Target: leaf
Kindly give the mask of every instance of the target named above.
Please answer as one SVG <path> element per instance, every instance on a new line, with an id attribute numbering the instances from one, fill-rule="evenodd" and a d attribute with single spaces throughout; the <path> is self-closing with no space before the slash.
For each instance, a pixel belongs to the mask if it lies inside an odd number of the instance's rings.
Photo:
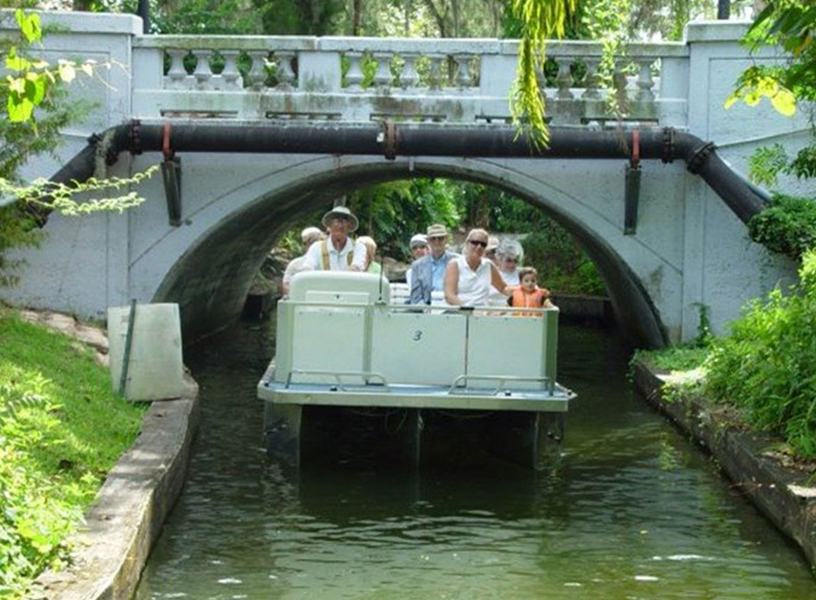
<path id="1" fill-rule="evenodd" d="M 28 73 L 26 77 L 26 88 L 25 95 L 30 98 L 35 106 L 39 106 L 42 102 L 45 96 L 46 86 L 45 77 L 40 74 L 34 73 Z"/>
<path id="2" fill-rule="evenodd" d="M 8 113 L 10 122 L 27 122 L 31 120 L 34 108 L 34 104 L 27 98 L 23 95 L 15 93 L 8 94 L 7 105 Z"/>
<path id="3" fill-rule="evenodd" d="M 745 103 L 749 106 L 757 106 L 761 99 L 761 95 L 755 89 L 745 94 L 744 99 Z"/>
<path id="4" fill-rule="evenodd" d="M 8 77 L 8 86 L 10 91 L 19 95 L 24 95 L 25 91 L 25 78 L 16 78 Z"/>
<path id="5" fill-rule="evenodd" d="M 33 13 L 22 18 L 22 23 L 20 17 L 16 15 L 20 29 L 28 43 L 34 43 L 40 41 L 42 37 L 42 32 L 40 18 L 37 13 Z"/>
<path id="6" fill-rule="evenodd" d="M 6 58 L 6 68 L 16 71 L 20 71 L 27 70 L 32 64 L 24 57 L 17 55 L 16 48 L 11 47 Z"/>
<path id="7" fill-rule="evenodd" d="M 93 75 L 93 65 L 87 62 L 84 62 L 80 67 L 80 68 L 88 77 L 92 77 Z"/>
<path id="8" fill-rule="evenodd" d="M 58 70 L 60 78 L 66 83 L 70 83 L 76 78 L 76 73 L 73 62 L 61 60 L 59 62 Z"/>
<path id="9" fill-rule="evenodd" d="M 740 97 L 738 92 L 734 92 L 727 98 L 724 104 L 724 107 L 726 110 L 731 108 L 735 103 L 739 101 Z"/>
<path id="10" fill-rule="evenodd" d="M 781 88 L 775 95 L 771 96 L 771 102 L 774 107 L 779 113 L 789 117 L 793 116 L 796 111 L 796 99 L 790 91 Z"/>

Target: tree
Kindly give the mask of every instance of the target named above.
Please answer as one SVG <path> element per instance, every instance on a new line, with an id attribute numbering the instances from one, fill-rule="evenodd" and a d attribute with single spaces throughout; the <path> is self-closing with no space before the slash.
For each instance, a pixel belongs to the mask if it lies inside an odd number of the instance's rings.
<path id="1" fill-rule="evenodd" d="M 744 40 L 754 52 L 767 46 L 780 46 L 789 53 L 789 58 L 785 64 L 757 64 L 746 69 L 738 79 L 734 93 L 726 100 L 726 108 L 741 100 L 750 106 L 757 106 L 763 98 L 768 98 L 775 109 L 783 115 L 792 116 L 800 103 L 816 101 L 816 5 L 809 0 L 769 0 L 765 8 L 757 15 Z M 770 206 L 752 219 L 748 224 L 752 239 L 774 251 L 784 253 L 798 260 L 816 240 L 816 201 L 812 198 L 794 197 L 776 194 Z M 780 174 L 792 175 L 800 179 L 816 177 L 816 141 L 812 140 L 792 157 L 781 144 L 758 148 L 750 159 L 751 177 L 759 183 L 769 186 L 776 186 Z M 816 137 L 816 124 L 811 111 L 808 117 L 813 136 Z"/>

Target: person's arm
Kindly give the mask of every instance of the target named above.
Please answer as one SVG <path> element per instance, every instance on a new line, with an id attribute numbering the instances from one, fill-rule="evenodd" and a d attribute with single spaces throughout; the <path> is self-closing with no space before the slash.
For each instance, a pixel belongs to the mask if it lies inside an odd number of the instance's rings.
<path id="1" fill-rule="evenodd" d="M 365 271 L 367 259 L 367 251 L 365 245 L 359 242 L 354 242 L 352 263 L 347 269 L 353 271 Z"/>
<path id="2" fill-rule="evenodd" d="M 425 265 L 421 263 L 421 258 L 412 263 L 411 272 L 410 292 L 409 303 L 412 304 L 429 304 L 425 297 L 424 290 L 424 285 L 423 281 L 425 272 Z"/>
<path id="3" fill-rule="evenodd" d="M 320 244 L 323 242 L 319 241 L 313 243 L 306 252 L 304 259 L 304 267 L 309 270 L 319 270 L 321 266 L 320 264 L 321 260 Z"/>
<path id="4" fill-rule="evenodd" d="M 455 260 L 448 261 L 445 278 L 445 297 L 446 303 L 452 306 L 461 306 L 464 304 L 458 296 L 458 286 L 459 272 L 458 265 Z"/>
<path id="5" fill-rule="evenodd" d="M 510 288 L 506 284 L 500 275 L 497 268 L 491 263 L 489 262 L 491 271 L 491 280 L 492 286 L 502 293 L 509 296 L 512 292 Z"/>

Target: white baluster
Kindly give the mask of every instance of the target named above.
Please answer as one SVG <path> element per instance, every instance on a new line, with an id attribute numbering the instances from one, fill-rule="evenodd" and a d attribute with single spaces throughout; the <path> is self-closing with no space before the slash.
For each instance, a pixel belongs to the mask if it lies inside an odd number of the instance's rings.
<path id="1" fill-rule="evenodd" d="M 377 70 L 374 78 L 374 82 L 377 87 L 384 90 L 390 88 L 393 77 L 390 66 L 390 60 L 393 56 L 392 53 L 382 52 L 377 52 L 372 54 L 373 57 L 377 63 Z"/>
<path id="2" fill-rule="evenodd" d="M 361 84 L 364 78 L 364 75 L 362 71 L 361 63 L 363 56 L 363 52 L 346 52 L 345 56 L 349 61 L 349 68 L 345 78 L 346 80 L 346 89 L 349 91 L 356 92 L 361 91 Z"/>
<path id="3" fill-rule="evenodd" d="M 295 56 L 295 53 L 291 51 L 275 51 L 275 57 L 278 61 L 277 70 L 277 77 L 279 81 L 278 85 L 276 87 L 281 90 L 289 90 L 293 89 L 293 83 L 295 80 L 295 75 L 292 66 L 292 61 Z"/>
<path id="4" fill-rule="evenodd" d="M 638 101 L 645 102 L 649 102 L 654 101 L 655 97 L 653 92 L 654 82 L 651 71 L 651 67 L 655 59 L 651 58 L 635 60 L 639 70 L 639 76 L 637 82 L 638 91 L 636 97 Z"/>
<path id="5" fill-rule="evenodd" d="M 415 67 L 415 62 L 417 58 L 417 55 L 409 54 L 403 54 L 402 57 L 404 61 L 404 66 L 400 78 L 402 89 L 409 90 L 416 88 L 419 81 L 419 77 Z"/>
<path id="6" fill-rule="evenodd" d="M 469 69 L 469 64 L 472 56 L 468 54 L 460 54 L 453 57 L 457 65 L 457 70 L 454 81 L 460 89 L 471 87 L 472 83 L 472 78 Z"/>
<path id="7" fill-rule="evenodd" d="M 252 51 L 248 53 L 252 61 L 251 69 L 248 74 L 253 89 L 258 90 L 263 88 L 267 76 L 266 65 L 266 61 L 269 54 L 265 51 Z"/>
<path id="8" fill-rule="evenodd" d="M 196 68 L 193 74 L 196 81 L 196 87 L 199 89 L 205 89 L 210 87 L 210 80 L 212 76 L 212 73 L 209 61 L 211 54 L 211 50 L 194 50 L 193 53 L 197 60 Z"/>
<path id="9" fill-rule="evenodd" d="M 171 88 L 184 88 L 186 83 L 187 73 L 184 67 L 183 61 L 188 51 L 180 49 L 168 49 L 167 51 L 171 61 L 167 76 L 169 80 Z"/>
<path id="10" fill-rule="evenodd" d="M 628 103 L 627 92 L 628 80 L 624 71 L 616 64 L 613 76 L 613 86 L 616 99 L 620 110 L 626 111 L 626 104 Z"/>
<path id="11" fill-rule="evenodd" d="M 429 83 L 429 92 L 439 92 L 443 86 L 443 75 L 442 71 L 443 67 L 443 62 L 446 58 L 446 56 L 441 54 L 429 54 L 428 58 L 430 62 Z"/>
<path id="12" fill-rule="evenodd" d="M 574 98 L 574 95 L 571 90 L 573 82 L 570 60 L 566 57 L 557 58 L 558 69 L 558 73 L 556 77 L 557 90 L 556 97 L 561 100 L 569 100 Z"/>
<path id="13" fill-rule="evenodd" d="M 237 67 L 237 58 L 240 51 L 234 50 L 224 50 L 220 52 L 225 61 L 224 68 L 221 74 L 224 84 L 225 89 L 242 89 L 243 85 L 240 81 L 240 73 Z"/>
<path id="14" fill-rule="evenodd" d="M 600 58 L 584 58 L 587 70 L 585 77 L 585 90 L 583 94 L 583 99 L 594 100 L 601 100 L 601 95 L 599 91 L 600 83 L 600 77 L 598 73 L 598 68 L 600 64 Z"/>

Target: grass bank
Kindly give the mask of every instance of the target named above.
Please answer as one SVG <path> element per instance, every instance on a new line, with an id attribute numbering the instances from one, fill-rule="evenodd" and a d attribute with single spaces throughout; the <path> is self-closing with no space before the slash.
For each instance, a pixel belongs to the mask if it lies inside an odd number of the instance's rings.
<path id="1" fill-rule="evenodd" d="M 81 526 L 83 516 L 111 468 L 137 436 L 146 407 L 129 403 L 111 392 L 108 370 L 96 364 L 90 350 L 67 336 L 21 320 L 14 311 L 0 307 L 0 597 L 23 598 L 29 585 L 46 567 L 58 567 L 66 562 L 70 549 L 66 541 L 69 534 Z"/>

